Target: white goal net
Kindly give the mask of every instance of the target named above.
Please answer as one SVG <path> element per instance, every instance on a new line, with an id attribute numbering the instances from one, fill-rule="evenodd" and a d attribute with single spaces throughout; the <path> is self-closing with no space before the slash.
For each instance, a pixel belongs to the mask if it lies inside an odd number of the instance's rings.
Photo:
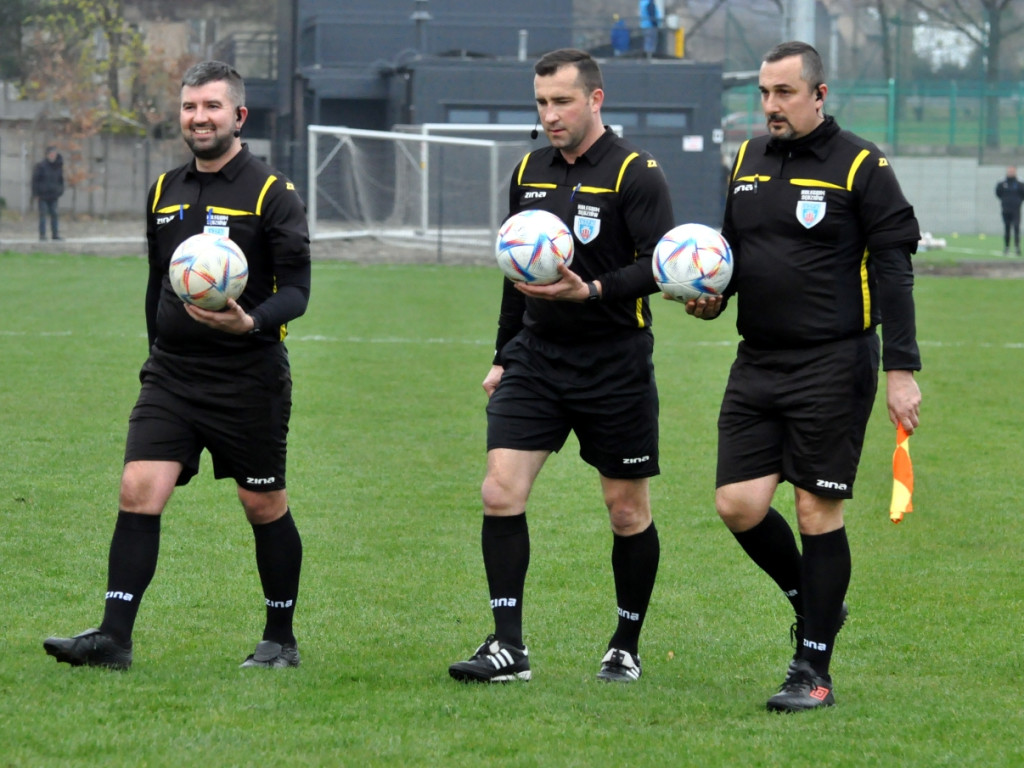
<path id="1" fill-rule="evenodd" d="M 503 126 L 490 138 L 475 138 L 483 127 L 457 124 L 444 125 L 446 136 L 436 135 L 442 129 L 435 124 L 430 126 L 398 126 L 394 131 L 375 131 L 327 126 L 309 126 L 308 189 L 307 203 L 311 238 L 318 240 L 337 238 L 372 237 L 394 245 L 435 251 L 440 262 L 445 253 L 482 250 L 491 255 L 495 233 L 507 210 L 508 181 L 514 165 L 531 148 L 527 136 L 532 126 Z"/>

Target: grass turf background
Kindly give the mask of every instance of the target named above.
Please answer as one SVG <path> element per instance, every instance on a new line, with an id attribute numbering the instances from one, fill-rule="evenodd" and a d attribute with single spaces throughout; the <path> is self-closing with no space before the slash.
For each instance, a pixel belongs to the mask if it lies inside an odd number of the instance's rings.
<path id="1" fill-rule="evenodd" d="M 446 665 L 469 654 L 491 627 L 479 545 L 479 485 L 484 469 L 482 380 L 491 356 L 500 283 L 495 269 L 316 263 L 310 311 L 293 324 L 289 344 L 295 381 L 288 490 L 306 550 L 296 623 L 303 667 L 270 673 L 236 668 L 260 636 L 263 610 L 249 530 L 230 484 L 213 482 L 208 468 L 175 495 L 164 517 L 160 563 L 137 622 L 135 666 L 125 674 L 57 665 L 40 647 L 46 635 L 75 633 L 99 622 L 126 424 L 145 352 L 143 259 L 0 254 L 0 544 L 2 765 L 506 765 L 510 766 L 741 765 L 927 766 L 1022 763 L 1020 517 L 1020 382 L 1024 351 L 1022 281 L 918 277 L 918 327 L 924 360 L 922 426 L 911 442 L 917 482 L 914 511 L 897 527 L 887 519 L 893 437 L 881 387 L 847 521 L 854 561 L 850 619 L 839 638 L 834 666 L 838 707 L 793 717 L 769 716 L 763 703 L 781 681 L 789 655 L 787 603 L 742 553 L 713 511 L 715 419 L 735 341 L 732 313 L 712 324 L 685 317 L 679 306 L 654 298 L 657 369 L 662 406 L 662 474 L 651 486 L 663 550 L 659 576 L 641 645 L 645 676 L 634 686 L 607 686 L 593 679 L 615 620 L 608 526 L 595 474 L 578 459 L 573 441 L 547 463 L 528 506 L 534 548 L 524 611 L 535 677 L 528 685 L 465 686 L 448 679 Z M 782 487 L 776 505 L 792 520 L 791 489 Z"/>

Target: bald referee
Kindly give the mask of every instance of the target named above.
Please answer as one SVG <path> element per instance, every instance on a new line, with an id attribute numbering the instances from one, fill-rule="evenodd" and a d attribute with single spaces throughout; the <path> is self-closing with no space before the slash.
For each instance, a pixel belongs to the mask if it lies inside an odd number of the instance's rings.
<path id="1" fill-rule="evenodd" d="M 824 110 L 828 89 L 818 51 L 803 42 L 788 42 L 775 47 L 763 58 L 758 83 L 769 134 L 741 144 L 730 175 L 723 233 L 734 249 L 736 268 L 728 290 L 738 303 L 737 328 L 742 337 L 728 380 L 718 422 L 717 511 L 744 551 L 776 584 L 794 608 L 797 648 L 778 693 L 767 701 L 769 711 L 792 712 L 835 704 L 830 667 L 835 639 L 847 613 L 844 600 L 852 569 L 843 512 L 845 499 L 851 499 L 866 428 L 876 393 L 879 361 L 886 372 L 888 417 L 911 433 L 918 426 L 921 395 L 914 373 L 922 367 L 916 339 L 912 259 L 919 237 L 918 223 L 885 155 L 876 146 L 843 129 Z M 781 481 L 793 484 L 800 548 L 787 521 L 770 504 Z M 721 298 L 686 310 L 709 318 L 719 313 Z M 876 327 L 881 324 L 883 342 L 881 355 Z"/>

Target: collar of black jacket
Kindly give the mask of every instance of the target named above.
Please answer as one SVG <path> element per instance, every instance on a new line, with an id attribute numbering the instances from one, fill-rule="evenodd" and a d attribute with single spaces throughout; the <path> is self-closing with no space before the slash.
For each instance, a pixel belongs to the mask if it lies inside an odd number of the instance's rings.
<path id="1" fill-rule="evenodd" d="M 827 154 L 827 142 L 842 129 L 831 115 L 825 115 L 823 122 L 807 135 L 794 139 L 788 140 L 771 137 L 766 146 L 765 152 L 792 154 L 796 153 L 809 152 L 822 157 Z"/>

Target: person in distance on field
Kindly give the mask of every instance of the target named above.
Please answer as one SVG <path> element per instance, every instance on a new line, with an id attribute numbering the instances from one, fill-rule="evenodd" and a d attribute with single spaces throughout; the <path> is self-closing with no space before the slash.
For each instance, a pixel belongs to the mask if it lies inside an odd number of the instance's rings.
<path id="1" fill-rule="evenodd" d="M 185 485 L 197 471 L 202 449 L 210 451 L 215 478 L 232 478 L 255 539 L 256 562 L 266 604 L 264 636 L 242 667 L 294 667 L 301 661 L 292 627 L 302 559 L 301 539 L 289 509 L 285 485 L 286 443 L 291 404 L 291 374 L 285 346 L 286 323 L 304 313 L 309 298 L 311 266 L 306 210 L 292 183 L 251 154 L 239 137 L 247 116 L 243 78 L 230 65 L 208 60 L 191 67 L 182 79 L 180 111 L 181 132 L 194 157 L 189 163 L 162 174 L 150 190 L 146 210 L 149 274 L 144 306 L 150 353 L 140 373 L 141 391 L 130 417 L 119 497 L 119 512 L 110 547 L 104 617 L 100 626 L 70 638 L 51 637 L 43 643 L 47 653 L 66 663 L 124 669 L 132 664 L 132 634 L 140 602 L 154 574 L 158 555 L 161 515 L 176 486 Z M 250 274 L 244 293 L 220 312 L 183 304 L 169 287 L 168 268 L 172 253 L 186 238 L 203 231 L 230 237 L 246 254 Z"/>
<path id="2" fill-rule="evenodd" d="M 668 184 L 654 157 L 617 137 L 600 119 L 604 95 L 600 68 L 588 53 L 564 48 L 547 54 L 536 62 L 534 84 L 539 120 L 551 145 L 526 155 L 514 170 L 509 189 L 510 214 L 539 208 L 559 216 L 575 235 L 572 268 L 560 266 L 561 280 L 546 286 L 504 281 L 494 361 L 483 382 L 487 403 L 487 470 L 482 486 L 482 551 L 495 629 L 469 659 L 449 666 L 450 675 L 458 680 L 489 682 L 530 679 L 531 669 L 522 629 L 523 592 L 531 550 L 525 508 L 534 482 L 549 455 L 562 447 L 571 430 L 577 434 L 582 459 L 597 469 L 613 533 L 612 558 L 619 621 L 597 673 L 601 680 L 629 682 L 640 677 L 639 637 L 657 574 L 660 546 L 650 509 L 649 478 L 658 474 L 658 398 L 652 361 L 653 340 L 648 296 L 657 291 L 651 268 L 652 253 L 661 236 L 674 225 Z"/>
<path id="3" fill-rule="evenodd" d="M 31 183 L 31 193 L 33 200 L 38 200 L 39 210 L 39 240 L 46 240 L 47 220 L 48 215 L 52 240 L 60 241 L 59 227 L 58 200 L 64 194 L 65 184 L 63 169 L 63 159 L 56 147 L 51 145 L 46 148 L 44 159 L 37 163 L 34 168 Z"/>
<path id="4" fill-rule="evenodd" d="M 1011 234 L 1016 255 L 1021 256 L 1020 237 L 1021 205 L 1024 200 L 1024 183 L 1018 180 L 1015 166 L 1008 166 L 1005 178 L 996 185 L 995 193 L 1001 204 L 1001 213 L 1004 225 L 1004 256 L 1009 254 L 1011 239 Z"/>
<path id="5" fill-rule="evenodd" d="M 835 699 L 829 669 L 835 638 L 846 616 L 845 596 L 851 573 L 851 557 L 843 516 L 844 500 L 851 498 L 866 429 L 877 387 L 879 358 L 886 373 L 888 417 L 911 433 L 918 427 L 921 392 L 913 374 L 922 367 L 916 339 L 912 257 L 920 237 L 918 224 L 887 159 L 876 146 L 843 129 L 823 110 L 828 91 L 819 54 L 805 42 L 786 42 L 765 54 L 758 82 L 769 135 L 744 141 L 732 166 L 722 233 L 734 249 L 735 271 L 725 296 L 737 296 L 737 328 L 742 337 L 727 383 L 718 421 L 717 511 L 748 556 L 771 577 L 793 605 L 797 648 L 780 690 L 766 702 L 770 710 L 788 712 L 832 705 Z M 801 548 L 785 518 L 770 505 L 781 480 L 793 484 Z M 722 310 L 722 298 L 686 306 L 689 313 L 712 319 Z M 881 322 L 883 342 L 881 356 L 876 328 Z"/>

